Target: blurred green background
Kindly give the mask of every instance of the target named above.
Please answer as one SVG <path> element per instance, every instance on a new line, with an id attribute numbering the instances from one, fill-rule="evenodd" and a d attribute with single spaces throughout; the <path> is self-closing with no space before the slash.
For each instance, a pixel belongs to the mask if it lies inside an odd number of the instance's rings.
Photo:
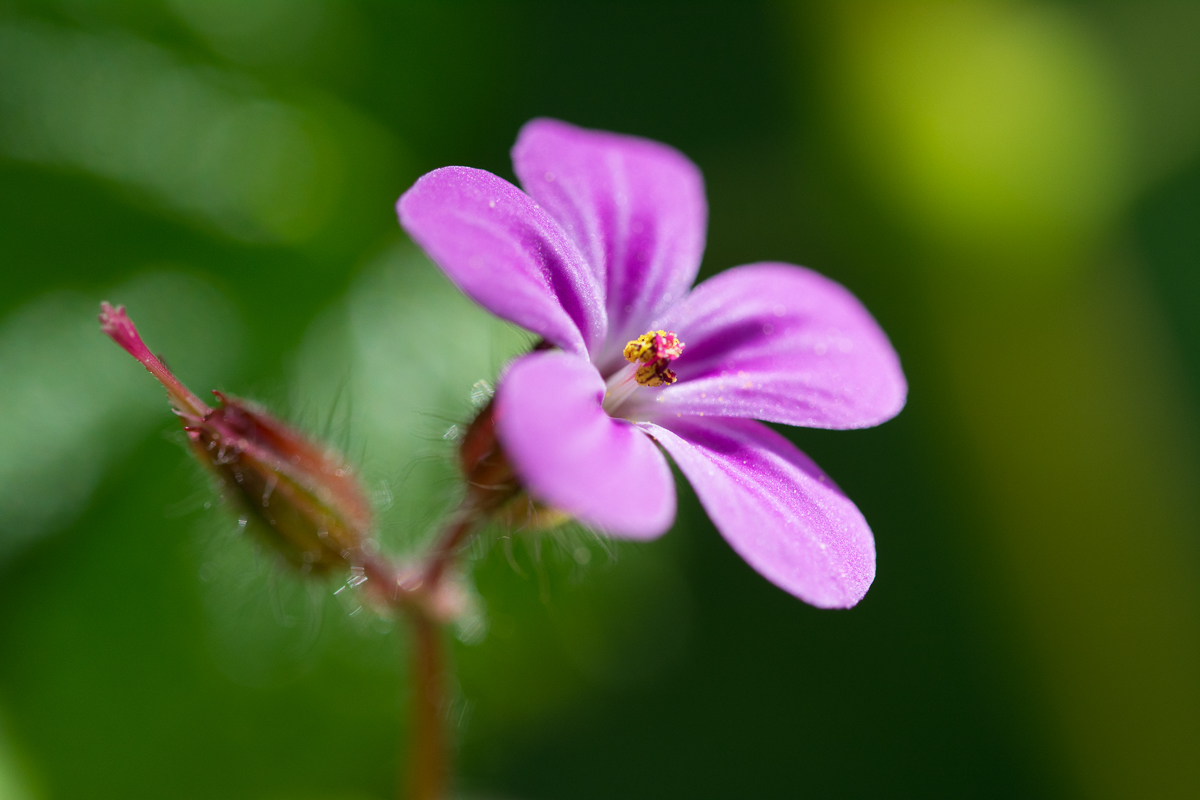
<path id="1" fill-rule="evenodd" d="M 512 176 L 507 152 L 521 123 L 540 114 L 676 145 L 704 170 L 712 214 L 703 274 L 766 258 L 805 264 L 846 283 L 892 335 L 912 386 L 900 418 L 867 432 L 787 431 L 859 504 L 877 535 L 878 580 L 852 612 L 815 611 L 764 582 L 725 546 L 685 488 L 675 530 L 650 546 L 601 544 L 577 532 L 491 541 L 471 554 L 478 609 L 456 630 L 453 716 L 464 798 L 1200 797 L 1200 5 L 1190 1 L 523 4 L 340 2 L 333 0 L 4 0 L 0 15 L 0 798 L 252 798 L 256 800 L 359 800 L 392 796 L 405 696 L 403 632 L 330 586 L 298 583 L 246 538 L 182 449 L 160 388 L 96 329 L 98 300 L 124 302 L 152 345 L 199 392 L 215 387 L 255 399 L 346 448 L 373 492 L 389 549 L 418 547 L 453 491 L 449 428 L 470 418 L 473 391 L 528 340 L 464 302 L 400 234 L 391 203 L 421 172 L 460 163 Z"/>

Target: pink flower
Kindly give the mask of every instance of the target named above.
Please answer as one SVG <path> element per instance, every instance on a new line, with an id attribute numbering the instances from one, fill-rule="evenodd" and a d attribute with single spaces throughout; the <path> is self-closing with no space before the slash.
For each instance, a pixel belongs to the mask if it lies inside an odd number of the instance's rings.
<path id="1" fill-rule="evenodd" d="M 538 119 L 523 127 L 511 155 L 525 192 L 485 170 L 445 167 L 425 175 L 397 201 L 400 223 L 462 291 L 487 310 L 540 336 L 555 348 L 527 354 L 507 366 L 498 383 L 494 412 L 497 437 L 524 489 L 535 499 L 615 537 L 647 539 L 662 535 L 673 523 L 677 500 L 664 449 L 688 479 L 718 530 L 748 563 L 776 585 L 817 607 L 851 607 L 864 596 L 875 575 L 873 535 L 857 508 L 816 465 L 779 434 L 755 420 L 842 430 L 877 425 L 899 413 L 908 391 L 897 355 L 873 318 L 846 288 L 805 268 L 766 262 L 733 268 L 691 289 L 704 248 L 707 209 L 700 172 L 682 153 L 656 142 Z"/>

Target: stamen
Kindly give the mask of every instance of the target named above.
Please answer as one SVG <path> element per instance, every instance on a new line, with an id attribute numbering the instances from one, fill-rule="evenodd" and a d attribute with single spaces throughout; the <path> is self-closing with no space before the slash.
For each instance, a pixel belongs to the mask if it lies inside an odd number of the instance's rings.
<path id="1" fill-rule="evenodd" d="M 631 363 L 614 374 L 607 380 L 606 393 L 602 405 L 603 410 L 610 415 L 632 395 L 639 387 L 636 377 L 638 366 Z"/>
<path id="2" fill-rule="evenodd" d="M 655 387 L 674 384 L 677 379 L 675 372 L 668 367 L 669 363 L 665 358 L 640 366 L 635 373 L 635 381 L 642 386 Z"/>
<path id="3" fill-rule="evenodd" d="M 604 410 L 611 414 L 631 396 L 640 386 L 649 387 L 667 386 L 676 382 L 677 376 L 669 366 L 670 362 L 680 357 L 685 345 L 673 332 L 659 330 L 649 332 L 628 343 L 622 353 L 630 364 L 612 375 L 607 382 L 607 389 L 603 404 Z"/>
<path id="4" fill-rule="evenodd" d="M 685 344 L 672 332 L 659 330 L 649 332 L 630 342 L 626 345 L 623 354 L 627 361 L 634 362 L 648 363 L 662 359 L 671 360 L 677 359 L 682 353 Z"/>
<path id="5" fill-rule="evenodd" d="M 637 385 L 653 387 L 673 384 L 677 379 L 673 370 L 669 368 L 669 363 L 682 355 L 684 344 L 673 332 L 660 330 L 649 332 L 628 343 L 623 354 L 628 362 L 641 364 L 634 375 Z"/>

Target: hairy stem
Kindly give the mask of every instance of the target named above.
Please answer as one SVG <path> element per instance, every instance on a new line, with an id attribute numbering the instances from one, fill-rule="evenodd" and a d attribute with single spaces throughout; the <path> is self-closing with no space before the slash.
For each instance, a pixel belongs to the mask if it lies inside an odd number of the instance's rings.
<path id="1" fill-rule="evenodd" d="M 412 743 L 408 778 L 409 796 L 413 800 L 445 800 L 450 775 L 449 739 L 444 717 L 445 665 L 442 634 L 442 585 L 462 545 L 486 519 L 515 497 L 520 488 L 494 434 L 493 404 L 489 403 L 473 420 L 460 447 L 460 462 L 467 486 L 461 505 L 451 516 L 427 557 L 417 579 L 402 585 L 397 581 L 389 589 L 393 607 L 407 612 L 413 622 L 413 672 L 414 678 Z"/>
<path id="2" fill-rule="evenodd" d="M 474 529 L 477 521 L 476 516 L 470 509 L 461 510 L 447 527 L 431 555 L 422 582 L 431 594 L 437 590 L 438 586 L 458 547 Z"/>
<path id="3" fill-rule="evenodd" d="M 446 800 L 451 771 L 450 744 L 445 718 L 446 663 L 441 623 L 435 610 L 437 593 L 459 546 L 474 531 L 479 520 L 472 503 L 468 501 L 451 519 L 429 555 L 419 581 L 415 585 L 403 586 L 396 579 L 396 572 L 368 558 L 365 568 L 371 577 L 386 579 L 391 574 L 391 584 L 384 599 L 410 618 L 412 633 L 412 720 L 408 758 L 400 759 L 402 795 L 414 800 Z"/>
<path id="4" fill-rule="evenodd" d="M 445 684 L 445 662 L 440 628 L 427 614 L 418 610 L 410 615 L 413 623 L 413 693 L 414 725 L 411 732 L 410 761 L 407 774 L 408 796 L 413 800 L 445 800 L 449 774 L 449 755 L 443 703 Z"/>

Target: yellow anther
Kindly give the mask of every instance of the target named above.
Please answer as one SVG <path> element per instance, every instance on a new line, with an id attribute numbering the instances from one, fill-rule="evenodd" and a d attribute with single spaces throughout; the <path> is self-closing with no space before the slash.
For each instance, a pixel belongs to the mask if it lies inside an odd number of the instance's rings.
<path id="1" fill-rule="evenodd" d="M 639 367 L 635 374 L 635 380 L 640 386 L 655 387 L 674 384 L 677 379 L 675 372 L 670 368 L 668 359 L 663 358 Z"/>
<path id="2" fill-rule="evenodd" d="M 684 343 L 672 332 L 659 330 L 649 332 L 628 343 L 623 352 L 625 359 L 631 363 L 641 363 L 634 376 L 638 385 L 653 387 L 669 385 L 675 382 L 677 378 L 675 373 L 669 366 L 670 362 L 678 358 L 683 353 Z"/>
<path id="3" fill-rule="evenodd" d="M 677 359 L 682 353 L 684 345 L 673 332 L 659 330 L 649 332 L 628 343 L 623 352 L 625 359 L 631 363 L 641 363 L 646 364 L 664 359 L 668 361 Z"/>
<path id="4" fill-rule="evenodd" d="M 608 378 L 603 405 L 605 411 L 612 415 L 619 408 L 641 387 L 656 387 L 669 386 L 677 381 L 677 375 L 670 367 L 670 363 L 681 356 L 685 344 L 671 331 L 657 330 L 648 332 L 627 344 L 623 351 L 623 355 L 630 365 L 616 371 Z"/>
<path id="5" fill-rule="evenodd" d="M 653 334 L 648 333 L 641 336 L 637 339 L 630 341 L 626 346 L 623 352 L 625 359 L 631 363 L 636 363 L 642 361 L 644 356 L 650 355 L 653 351 Z"/>

